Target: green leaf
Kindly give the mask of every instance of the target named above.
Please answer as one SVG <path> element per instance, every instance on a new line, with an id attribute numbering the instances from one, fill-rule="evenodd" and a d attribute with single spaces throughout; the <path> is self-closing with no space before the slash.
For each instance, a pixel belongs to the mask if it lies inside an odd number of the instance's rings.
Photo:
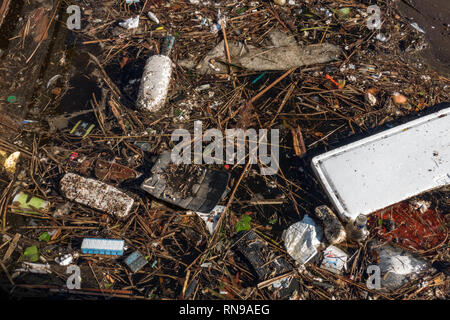
<path id="1" fill-rule="evenodd" d="M 237 15 L 238 14 L 241 14 L 247 10 L 247 8 L 246 7 L 242 7 L 236 10 Z"/>
<path id="2" fill-rule="evenodd" d="M 381 226 L 382 226 L 383 220 L 382 219 L 378 219 L 378 225 Z"/>
<path id="3" fill-rule="evenodd" d="M 251 223 L 250 225 L 251 219 L 251 217 L 247 215 L 243 215 L 239 221 L 236 224 L 235 229 L 236 227 L 236 232 L 245 231 L 249 230 L 251 227 Z"/>
<path id="4" fill-rule="evenodd" d="M 35 246 L 31 246 L 26 248 L 23 255 L 21 259 L 30 262 L 37 262 L 39 259 L 39 252 L 37 247 Z"/>
<path id="5" fill-rule="evenodd" d="M 51 238 L 50 234 L 47 232 L 43 232 L 39 237 L 39 241 L 42 241 L 49 242 Z"/>
<path id="6" fill-rule="evenodd" d="M 269 219 L 269 224 L 276 224 L 277 222 L 277 217 L 272 218 L 270 221 Z"/>

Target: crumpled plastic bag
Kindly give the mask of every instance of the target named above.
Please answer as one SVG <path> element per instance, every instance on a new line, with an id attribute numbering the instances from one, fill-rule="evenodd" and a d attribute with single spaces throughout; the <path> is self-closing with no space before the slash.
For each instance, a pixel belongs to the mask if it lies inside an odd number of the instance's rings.
<path id="1" fill-rule="evenodd" d="M 119 25 L 124 28 L 127 29 L 133 29 L 138 27 L 139 25 L 139 16 L 138 16 L 127 19 L 123 22 L 119 22 Z"/>
<path id="2" fill-rule="evenodd" d="M 322 241 L 323 232 L 321 226 L 317 225 L 312 218 L 306 215 L 302 221 L 295 223 L 286 229 L 283 235 L 284 244 L 289 255 L 301 265 L 306 263 L 318 253 L 317 249 Z"/>
<path id="3" fill-rule="evenodd" d="M 230 54 L 231 64 L 237 66 L 253 71 L 280 70 L 287 70 L 293 68 L 338 60 L 341 55 L 341 50 L 338 46 L 328 43 L 324 43 L 305 46 L 299 46 L 295 39 L 280 31 L 274 30 L 267 35 L 269 39 L 266 46 L 262 48 L 257 48 L 251 45 L 245 45 L 241 42 L 229 41 L 228 44 Z M 228 73 L 228 66 L 220 61 L 227 62 L 223 39 L 219 44 L 208 53 L 197 65 L 191 60 L 182 60 L 178 62 L 182 67 L 191 68 L 195 67 L 196 73 L 205 74 Z"/>
<path id="4" fill-rule="evenodd" d="M 389 290 L 394 290 L 402 286 L 409 281 L 418 276 L 419 273 L 427 270 L 431 267 L 427 261 L 404 250 L 392 246 L 388 244 L 376 247 L 375 249 L 379 255 L 379 264 L 381 275 L 381 287 L 391 289 Z"/>

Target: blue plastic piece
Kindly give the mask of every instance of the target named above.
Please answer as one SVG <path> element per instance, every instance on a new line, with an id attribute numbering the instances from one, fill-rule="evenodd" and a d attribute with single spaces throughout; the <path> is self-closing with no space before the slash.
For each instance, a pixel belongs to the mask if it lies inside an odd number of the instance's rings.
<path id="1" fill-rule="evenodd" d="M 119 256 L 123 254 L 123 250 L 124 242 L 123 240 L 113 239 L 104 239 L 84 238 L 82 245 L 81 252 L 85 254 L 92 254 L 111 255 L 115 255 Z"/>
<path id="2" fill-rule="evenodd" d="M 148 262 L 145 258 L 139 251 L 135 251 L 125 259 L 125 262 L 127 265 L 133 272 L 134 273 L 138 271 L 148 263 Z"/>

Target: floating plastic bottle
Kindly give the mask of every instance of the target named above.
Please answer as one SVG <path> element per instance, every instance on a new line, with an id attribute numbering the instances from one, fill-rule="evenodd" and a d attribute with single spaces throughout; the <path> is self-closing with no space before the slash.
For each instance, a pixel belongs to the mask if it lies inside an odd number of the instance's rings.
<path id="1" fill-rule="evenodd" d="M 142 110 L 146 110 L 150 112 L 155 112 L 161 109 L 165 102 L 167 96 L 172 74 L 173 64 L 169 56 L 174 43 L 175 38 L 172 36 L 168 36 L 165 40 L 160 55 L 151 56 L 147 61 L 143 73 L 137 101 L 137 107 Z"/>
<path id="2" fill-rule="evenodd" d="M 366 226 L 367 222 L 367 217 L 364 215 L 358 215 L 354 221 L 347 224 L 347 234 L 351 240 L 352 240 L 356 242 L 360 242 L 364 241 L 367 237 L 369 233 Z"/>

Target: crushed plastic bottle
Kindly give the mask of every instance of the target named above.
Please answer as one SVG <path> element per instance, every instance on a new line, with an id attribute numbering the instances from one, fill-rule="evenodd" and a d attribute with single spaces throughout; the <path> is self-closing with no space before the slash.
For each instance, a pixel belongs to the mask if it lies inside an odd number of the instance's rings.
<path id="1" fill-rule="evenodd" d="M 142 110 L 153 112 L 160 110 L 165 103 L 167 96 L 172 74 L 173 64 L 169 56 L 174 43 L 175 38 L 172 36 L 168 36 L 165 40 L 161 54 L 151 56 L 147 61 L 143 73 L 137 101 L 137 107 Z"/>
<path id="2" fill-rule="evenodd" d="M 14 275 L 11 277 L 15 278 L 18 275 L 23 272 L 25 273 L 46 274 L 50 274 L 52 273 L 50 265 L 48 263 L 44 264 L 39 263 L 23 262 L 22 261 L 21 268 L 16 269 Z"/>

